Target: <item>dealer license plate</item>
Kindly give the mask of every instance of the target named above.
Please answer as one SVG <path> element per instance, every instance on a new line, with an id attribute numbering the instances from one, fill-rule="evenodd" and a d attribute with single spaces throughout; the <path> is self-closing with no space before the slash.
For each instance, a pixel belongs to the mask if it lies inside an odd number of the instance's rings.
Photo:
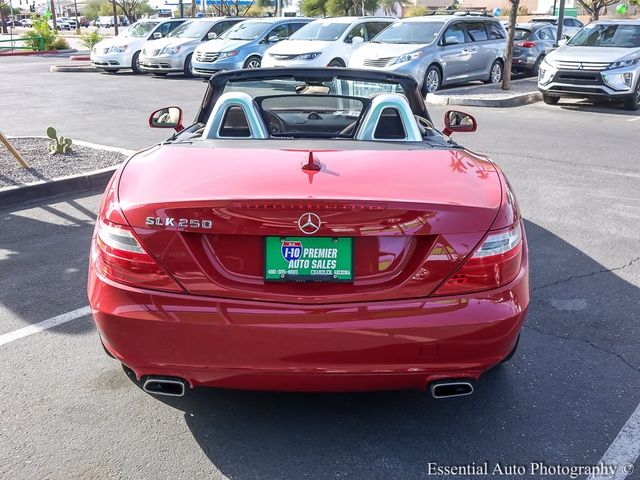
<path id="1" fill-rule="evenodd" d="M 337 282 L 348 282 L 353 280 L 353 262 L 352 239 L 343 237 L 336 238 L 326 237 L 265 237 L 265 281 L 291 281 L 295 282 L 306 281 Z"/>

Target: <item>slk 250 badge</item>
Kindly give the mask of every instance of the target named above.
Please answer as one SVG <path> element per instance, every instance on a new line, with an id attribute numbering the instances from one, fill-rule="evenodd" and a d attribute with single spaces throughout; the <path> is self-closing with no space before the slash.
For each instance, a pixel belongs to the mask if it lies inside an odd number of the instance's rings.
<path id="1" fill-rule="evenodd" d="M 150 226 L 160 226 L 184 228 L 194 228 L 211 229 L 213 226 L 213 221 L 207 219 L 201 220 L 197 219 L 181 218 L 168 217 L 164 218 L 158 217 L 146 217 L 145 225 Z"/>

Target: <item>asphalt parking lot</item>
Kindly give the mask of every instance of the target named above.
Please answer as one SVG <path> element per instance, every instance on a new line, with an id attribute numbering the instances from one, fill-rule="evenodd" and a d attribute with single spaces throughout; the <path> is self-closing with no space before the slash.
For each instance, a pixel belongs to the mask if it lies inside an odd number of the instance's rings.
<path id="1" fill-rule="evenodd" d="M 640 478 L 637 441 L 640 395 L 640 165 L 638 157 L 640 114 L 572 101 L 555 107 L 541 103 L 509 109 L 459 108 L 477 116 L 479 132 L 455 137 L 463 144 L 494 159 L 508 175 L 524 214 L 530 249 L 533 296 L 519 349 L 512 362 L 485 374 L 472 397 L 435 401 L 423 392 L 348 394 L 281 394 L 201 389 L 175 400 L 150 397 L 102 349 L 89 315 L 23 338 L 5 336 L 21 328 L 85 307 L 88 247 L 101 192 L 55 199 L 47 204 L 0 210 L 0 340 L 0 393 L 0 444 L 1 478 L 74 478 L 395 479 L 431 478 L 427 464 L 451 465 L 490 464 L 529 466 L 535 462 L 572 466 L 597 464 L 611 445 L 621 446 L 607 460 L 636 463 L 628 479 Z M 0 131 L 12 135 L 43 135 L 49 125 L 70 138 L 126 148 L 140 148 L 167 137 L 166 132 L 147 128 L 149 111 L 168 105 L 182 106 L 188 119 L 194 116 L 205 88 L 203 81 L 128 75 L 50 73 L 47 68 L 60 58 L 12 58 L 0 60 Z M 636 436 L 616 439 L 624 425 L 636 421 Z M 500 478 L 570 478 L 565 475 L 553 476 L 508 474 Z M 432 116 L 439 126 L 445 107 L 433 107 Z"/>

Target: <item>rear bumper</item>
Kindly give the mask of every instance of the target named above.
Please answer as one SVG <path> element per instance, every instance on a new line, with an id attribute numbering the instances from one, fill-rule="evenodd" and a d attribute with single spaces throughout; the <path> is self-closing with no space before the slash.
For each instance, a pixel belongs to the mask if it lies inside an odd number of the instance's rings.
<path id="1" fill-rule="evenodd" d="M 258 390 L 305 391 L 343 391 L 405 389 L 423 389 L 433 381 L 450 378 L 478 379 L 480 375 L 503 359 L 514 347 L 523 324 L 529 301 L 528 266 L 525 255 L 521 270 L 515 280 L 502 288 L 486 292 L 440 298 L 325 305 L 300 305 L 231 300 L 148 291 L 117 284 L 100 276 L 90 267 L 88 293 L 95 321 L 106 348 L 140 378 L 146 375 L 176 376 L 186 379 L 191 385 Z"/>

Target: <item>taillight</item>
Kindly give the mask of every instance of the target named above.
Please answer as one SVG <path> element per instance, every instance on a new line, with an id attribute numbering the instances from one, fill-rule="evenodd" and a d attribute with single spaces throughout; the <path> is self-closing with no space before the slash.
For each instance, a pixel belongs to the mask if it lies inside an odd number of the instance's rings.
<path id="1" fill-rule="evenodd" d="M 521 42 L 516 42 L 515 45 L 524 48 L 534 48 L 536 45 L 536 43 L 532 41 L 525 41 Z"/>
<path id="2" fill-rule="evenodd" d="M 129 227 L 111 223 L 99 218 L 97 222 L 94 240 L 94 261 L 97 269 L 105 276 L 115 281 L 130 285 L 153 289 L 179 292 L 183 291 L 173 279 L 144 249 L 140 244 Z"/>
<path id="3" fill-rule="evenodd" d="M 486 290 L 499 287 L 513 280 L 519 272 L 522 258 L 522 232 L 519 220 L 514 226 L 502 230 L 490 232 L 483 242 L 455 273 L 436 291 L 433 295 L 447 295 Z"/>

